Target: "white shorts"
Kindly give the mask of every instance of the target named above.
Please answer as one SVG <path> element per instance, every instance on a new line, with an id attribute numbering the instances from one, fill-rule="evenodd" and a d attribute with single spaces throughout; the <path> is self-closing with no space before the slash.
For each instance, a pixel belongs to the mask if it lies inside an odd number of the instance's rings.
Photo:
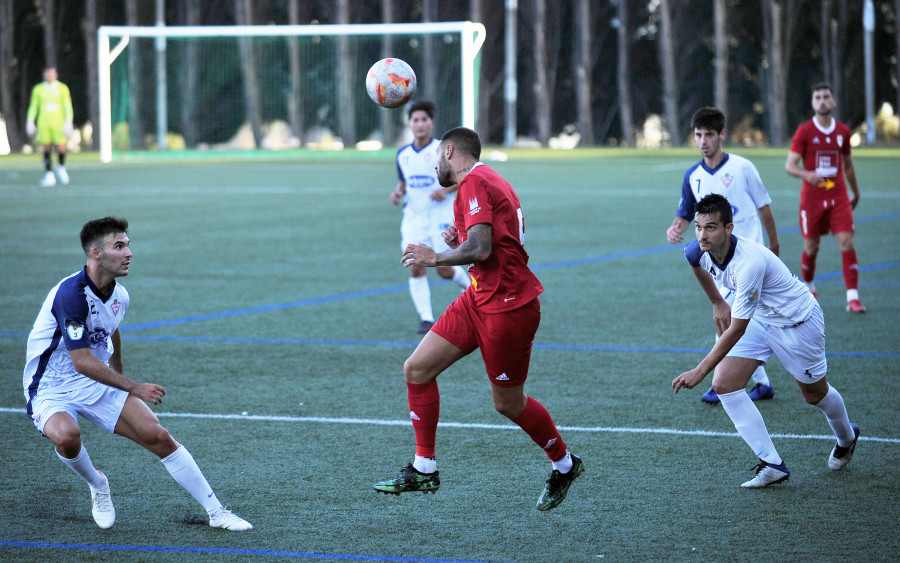
<path id="1" fill-rule="evenodd" d="M 439 253 L 449 250 L 442 236 L 443 231 L 452 224 L 452 215 L 445 223 L 439 218 L 435 218 L 435 214 L 423 214 L 423 216 L 416 216 L 404 214 L 401 224 L 401 251 L 406 249 L 409 244 L 424 243 Z"/>
<path id="2" fill-rule="evenodd" d="M 129 393 L 98 382 L 95 382 L 86 387 L 71 391 L 55 392 L 51 390 L 39 390 L 31 402 L 32 418 L 35 427 L 43 434 L 44 425 L 55 413 L 64 412 L 70 415 L 77 424 L 79 414 L 96 425 L 112 433 L 118 421 Z"/>
<path id="3" fill-rule="evenodd" d="M 827 366 L 825 346 L 824 316 L 821 308 L 816 306 L 808 318 L 797 326 L 779 327 L 766 324 L 751 318 L 746 332 L 726 356 L 754 359 L 765 363 L 774 352 L 787 370 L 800 383 L 814 383 L 826 376 Z"/>

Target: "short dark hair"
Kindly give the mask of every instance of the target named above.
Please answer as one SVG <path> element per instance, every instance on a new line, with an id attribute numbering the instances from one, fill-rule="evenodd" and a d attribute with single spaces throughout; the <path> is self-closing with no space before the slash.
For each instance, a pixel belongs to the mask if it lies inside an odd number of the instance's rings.
<path id="1" fill-rule="evenodd" d="M 832 95 L 834 94 L 832 86 L 828 82 L 819 82 L 812 85 L 810 93 L 813 94 L 817 91 L 827 89 Z"/>
<path id="2" fill-rule="evenodd" d="M 480 159 L 481 151 L 481 143 L 479 134 L 474 130 L 464 127 L 456 127 L 446 132 L 441 139 L 441 144 L 450 143 L 458 150 L 473 157 L 477 160 Z"/>
<path id="3" fill-rule="evenodd" d="M 710 215 L 717 214 L 723 225 L 727 225 L 733 222 L 732 207 L 727 198 L 719 194 L 709 194 L 701 199 L 695 206 L 695 215 Z"/>
<path id="4" fill-rule="evenodd" d="M 700 107 L 693 115 L 691 121 L 691 130 L 701 129 L 705 129 L 721 133 L 725 127 L 725 117 L 722 111 L 716 108 L 710 107 Z"/>
<path id="5" fill-rule="evenodd" d="M 128 227 L 128 221 L 123 218 L 109 216 L 89 221 L 83 225 L 80 234 L 81 245 L 86 254 L 104 238 L 111 233 L 127 233 Z"/>
<path id="6" fill-rule="evenodd" d="M 407 114 L 408 118 L 411 118 L 416 111 L 424 111 L 430 119 L 434 119 L 436 108 L 435 104 L 431 101 L 426 99 L 418 99 L 409 106 Z"/>

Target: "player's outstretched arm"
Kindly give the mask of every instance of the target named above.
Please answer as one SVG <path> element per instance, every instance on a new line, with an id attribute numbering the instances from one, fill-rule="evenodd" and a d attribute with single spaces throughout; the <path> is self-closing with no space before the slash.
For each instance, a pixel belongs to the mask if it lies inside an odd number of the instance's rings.
<path id="1" fill-rule="evenodd" d="M 749 323 L 749 319 L 740 319 L 732 318 L 729 327 L 719 338 L 713 348 L 697 367 L 676 377 L 671 384 L 675 394 L 682 388 L 692 388 L 701 382 L 726 356 L 743 335 Z"/>
<path id="2" fill-rule="evenodd" d="M 83 375 L 99 382 L 128 392 L 147 402 L 157 405 L 161 403 L 166 391 L 159 385 L 148 383 L 139 383 L 112 369 L 103 363 L 92 354 L 88 347 L 69 351 L 75 369 Z"/>
<path id="3" fill-rule="evenodd" d="M 728 329 L 731 319 L 731 309 L 727 302 L 723 299 L 712 277 L 702 267 L 696 266 L 691 268 L 701 287 L 713 305 L 713 318 L 717 334 L 720 335 Z"/>
<path id="4" fill-rule="evenodd" d="M 666 234 L 668 242 L 672 244 L 677 244 L 683 242 L 684 238 L 683 234 L 689 223 L 689 221 L 681 217 L 675 217 L 670 227 L 667 229 Z"/>
<path id="5" fill-rule="evenodd" d="M 767 234 L 769 242 L 769 249 L 778 257 L 780 249 L 780 244 L 777 233 L 774 216 L 769 205 L 768 204 L 759 208 L 758 212 L 760 219 Z"/>

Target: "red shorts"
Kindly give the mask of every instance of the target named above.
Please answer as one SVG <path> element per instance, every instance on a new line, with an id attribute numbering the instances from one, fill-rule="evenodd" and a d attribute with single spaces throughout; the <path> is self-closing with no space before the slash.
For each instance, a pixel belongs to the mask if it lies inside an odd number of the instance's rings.
<path id="1" fill-rule="evenodd" d="M 540 322 L 540 303 L 538 297 L 514 310 L 497 313 L 484 313 L 475 308 L 470 291 L 466 291 L 448 307 L 431 330 L 468 354 L 480 348 L 488 376 L 492 384 L 501 387 L 513 387 L 523 384 L 527 377 L 533 341 Z"/>
<path id="2" fill-rule="evenodd" d="M 848 200 L 814 200 L 806 202 L 801 202 L 799 213 L 800 228 L 803 238 L 815 238 L 829 233 L 854 232 L 852 208 Z"/>

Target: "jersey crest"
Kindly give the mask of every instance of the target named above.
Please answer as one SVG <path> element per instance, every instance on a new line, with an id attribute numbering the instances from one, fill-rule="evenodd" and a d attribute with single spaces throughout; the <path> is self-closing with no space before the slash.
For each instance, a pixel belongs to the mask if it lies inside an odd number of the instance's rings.
<path id="1" fill-rule="evenodd" d="M 730 187 L 730 186 L 734 179 L 734 176 L 729 173 L 727 173 L 721 177 L 721 180 L 723 184 L 724 184 L 726 188 Z"/>

